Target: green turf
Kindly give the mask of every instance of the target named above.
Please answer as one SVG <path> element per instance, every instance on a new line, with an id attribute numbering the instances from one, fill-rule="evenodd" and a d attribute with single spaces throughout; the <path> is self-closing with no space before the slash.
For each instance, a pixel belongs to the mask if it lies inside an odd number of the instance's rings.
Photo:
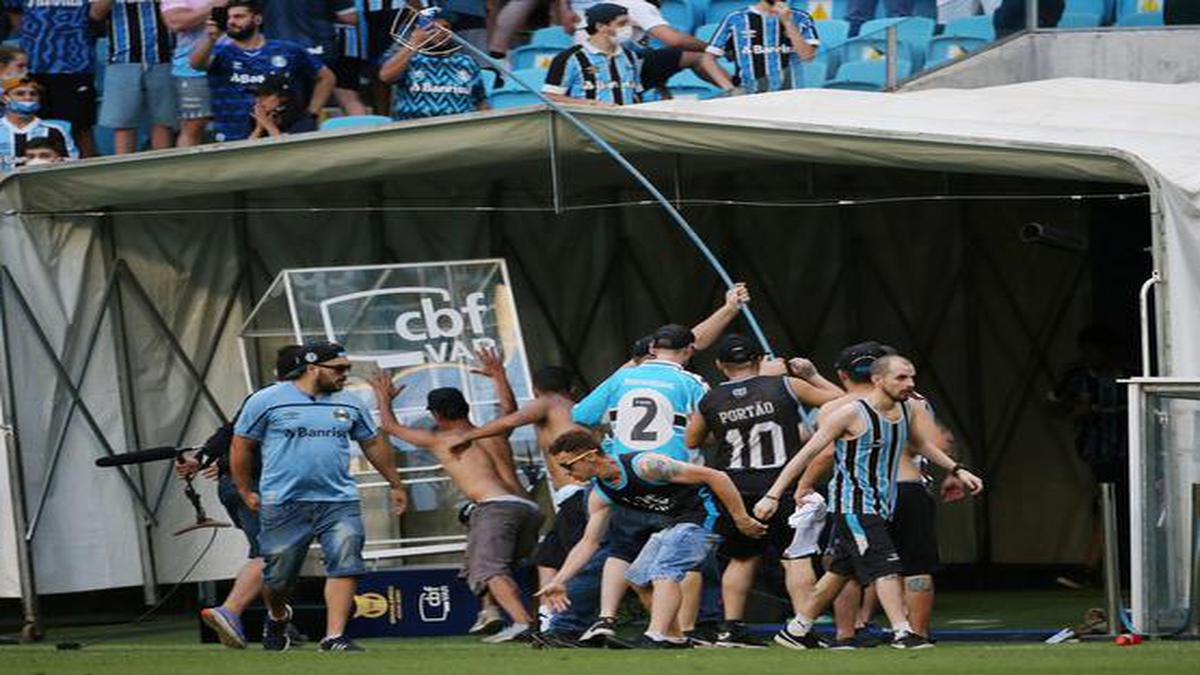
<path id="1" fill-rule="evenodd" d="M 56 652 L 49 646 L 0 648 L 0 674 L 23 675 L 58 673 L 131 675 L 150 674 L 255 675 L 317 673 L 324 675 L 376 673 L 418 673 L 422 675 L 500 675 L 514 672 L 523 675 L 628 675 L 790 673 L 804 672 L 849 675 L 870 673 L 935 675 L 946 673 L 979 675 L 1017 673 L 1028 675 L 1036 673 L 1196 673 L 1200 658 L 1200 643 L 1150 643 L 1124 648 L 1109 643 L 1050 646 L 946 644 L 921 652 L 900 652 L 884 648 L 854 652 L 794 652 L 779 648 L 760 651 L 724 650 L 695 650 L 684 653 L 672 652 L 568 650 L 541 652 L 517 645 L 490 646 L 462 638 L 428 639 L 363 640 L 370 651 L 364 654 L 320 654 L 311 648 L 279 654 L 253 649 L 237 652 L 214 646 L 138 643 L 97 645 L 78 652 Z"/>

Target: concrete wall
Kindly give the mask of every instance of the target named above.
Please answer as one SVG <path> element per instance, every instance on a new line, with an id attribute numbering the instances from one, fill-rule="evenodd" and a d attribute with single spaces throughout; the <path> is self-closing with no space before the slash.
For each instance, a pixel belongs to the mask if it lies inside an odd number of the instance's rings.
<path id="1" fill-rule="evenodd" d="M 902 91 L 938 88 L 974 88 L 1045 79 L 1080 77 L 1165 83 L 1200 82 L 1200 28 L 1195 27 L 1144 29 L 1043 31 L 1018 36 L 960 62 L 953 63 L 919 77 L 901 86 Z"/>

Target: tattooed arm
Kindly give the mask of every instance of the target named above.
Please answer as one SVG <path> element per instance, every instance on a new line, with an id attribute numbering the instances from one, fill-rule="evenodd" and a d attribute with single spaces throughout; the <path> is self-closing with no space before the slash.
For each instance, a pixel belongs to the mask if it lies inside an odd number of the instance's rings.
<path id="1" fill-rule="evenodd" d="M 644 453 L 633 462 L 634 472 L 641 478 L 652 483 L 669 483 L 699 485 L 707 486 L 722 503 L 738 528 L 749 537 L 760 537 L 766 530 L 765 525 L 750 516 L 735 485 L 726 473 L 709 468 L 677 461 L 663 455 L 652 453 Z"/>

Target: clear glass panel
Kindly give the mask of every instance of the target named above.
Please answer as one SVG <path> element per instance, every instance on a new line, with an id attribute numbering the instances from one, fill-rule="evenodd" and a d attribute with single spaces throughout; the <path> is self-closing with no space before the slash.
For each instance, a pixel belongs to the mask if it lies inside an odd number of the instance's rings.
<path id="1" fill-rule="evenodd" d="M 1145 442 L 1142 488 L 1143 500 L 1139 515 L 1142 527 L 1142 573 L 1145 585 L 1143 600 L 1149 611 L 1150 632 L 1159 634 L 1178 631 L 1187 620 L 1189 583 L 1192 555 L 1192 484 L 1200 481 L 1200 392 L 1178 393 L 1149 393 L 1145 406 Z"/>

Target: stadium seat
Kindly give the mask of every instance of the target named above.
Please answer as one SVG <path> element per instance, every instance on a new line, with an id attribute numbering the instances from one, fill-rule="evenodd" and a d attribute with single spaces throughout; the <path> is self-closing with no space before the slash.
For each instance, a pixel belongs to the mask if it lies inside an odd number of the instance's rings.
<path id="1" fill-rule="evenodd" d="M 937 16 L 937 0 L 914 0 L 913 6 L 912 15 L 936 20 Z"/>
<path id="2" fill-rule="evenodd" d="M 841 62 L 846 63 L 854 61 L 881 59 L 886 52 L 886 28 L 891 25 L 896 25 L 898 38 L 901 45 L 901 58 L 906 57 L 918 67 L 923 60 L 933 36 L 934 21 L 923 17 L 911 17 L 902 19 L 891 18 L 875 19 L 864 23 L 858 36 L 848 41 L 838 50 Z"/>
<path id="3" fill-rule="evenodd" d="M 1149 26 L 1164 26 L 1163 12 L 1141 12 L 1143 13 L 1128 14 L 1119 18 L 1117 22 L 1118 26 L 1126 27 Z"/>
<path id="4" fill-rule="evenodd" d="M 718 23 L 728 14 L 733 11 L 744 9 L 752 3 L 747 0 L 709 0 L 705 15 L 704 23 Z"/>
<path id="5" fill-rule="evenodd" d="M 696 75 L 694 71 L 687 68 L 671 77 L 667 83 L 667 87 L 674 99 L 692 99 L 705 100 L 713 97 L 721 93 L 720 89 Z"/>
<path id="6" fill-rule="evenodd" d="M 979 16 L 965 17 L 947 22 L 941 35 L 946 36 L 971 37 L 979 38 L 990 41 L 995 40 L 995 30 L 993 18 L 989 15 L 977 15 Z"/>
<path id="7" fill-rule="evenodd" d="M 377 126 L 394 121 L 389 117 L 378 115 L 354 115 L 329 118 L 320 124 L 320 131 Z"/>
<path id="8" fill-rule="evenodd" d="M 1109 0 L 1065 0 L 1064 16 L 1068 14 L 1088 14 L 1103 17 L 1107 12 L 1110 4 Z M 1058 27 L 1062 27 L 1061 21 Z"/>
<path id="9" fill-rule="evenodd" d="M 686 0 L 663 0 L 659 8 L 662 15 L 672 27 L 689 34 L 698 23 L 690 3 Z"/>
<path id="10" fill-rule="evenodd" d="M 1145 13 L 1162 13 L 1165 0 L 1115 0 L 1116 4 L 1115 11 L 1116 24 L 1121 25 L 1120 20 L 1128 16 Z"/>
<path id="11" fill-rule="evenodd" d="M 572 36 L 564 31 L 561 26 L 555 25 L 534 30 L 531 37 L 529 45 L 566 48 L 572 46 L 574 43 Z"/>
<path id="12" fill-rule="evenodd" d="M 827 19 L 815 21 L 818 35 L 821 41 L 823 49 L 832 49 L 846 42 L 849 38 L 849 23 L 841 19 Z"/>
<path id="13" fill-rule="evenodd" d="M 566 47 L 556 46 L 527 44 L 510 51 L 510 61 L 513 69 L 518 70 L 534 68 L 548 69 L 551 62 L 556 55 L 571 45 Z"/>
<path id="14" fill-rule="evenodd" d="M 844 19 L 847 6 L 847 0 L 790 0 L 790 5 L 794 8 L 806 11 L 817 21 L 832 19 Z"/>
<path id="15" fill-rule="evenodd" d="M 1061 18 L 1057 26 L 1059 28 L 1088 28 L 1099 27 L 1101 24 L 1101 15 L 1085 13 L 1064 13 Z"/>
<path id="16" fill-rule="evenodd" d="M 953 36 L 937 36 L 931 42 L 924 63 L 924 67 L 929 68 L 942 63 L 960 58 L 971 52 L 985 47 L 991 41 L 975 37 Z"/>
<path id="17" fill-rule="evenodd" d="M 827 53 L 818 53 L 812 61 L 796 63 L 793 67 L 793 78 L 796 88 L 821 88 L 829 78 L 830 68 L 830 61 Z"/>
<path id="18" fill-rule="evenodd" d="M 512 78 L 506 78 L 503 86 L 490 92 L 488 98 L 489 108 L 498 109 L 541 103 L 541 99 Z M 538 68 L 530 68 L 514 71 L 515 75 L 532 87 L 539 88 L 544 84 L 547 70 Z"/>
<path id="19" fill-rule="evenodd" d="M 839 69 L 835 78 L 825 83 L 825 88 L 876 91 L 882 90 L 886 84 L 886 62 L 882 60 L 876 61 L 859 61 L 844 63 Z M 901 79 L 912 73 L 912 63 L 901 59 L 897 64 L 897 77 Z"/>

